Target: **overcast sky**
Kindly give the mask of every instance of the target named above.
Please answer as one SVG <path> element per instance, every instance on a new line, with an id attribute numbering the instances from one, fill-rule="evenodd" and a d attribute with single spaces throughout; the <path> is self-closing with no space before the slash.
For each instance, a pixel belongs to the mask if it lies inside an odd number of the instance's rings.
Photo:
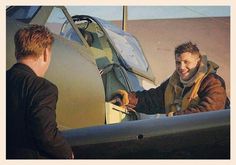
<path id="1" fill-rule="evenodd" d="M 154 19 L 175 18 L 183 18 L 204 17 L 215 17 L 230 16 L 230 6 L 128 6 L 128 18 L 129 20 L 140 19 Z M 122 6 L 67 6 L 67 8 L 70 14 L 73 15 L 79 14 L 80 15 L 84 14 L 87 15 L 94 16 L 107 20 L 121 20 L 122 18 Z"/>

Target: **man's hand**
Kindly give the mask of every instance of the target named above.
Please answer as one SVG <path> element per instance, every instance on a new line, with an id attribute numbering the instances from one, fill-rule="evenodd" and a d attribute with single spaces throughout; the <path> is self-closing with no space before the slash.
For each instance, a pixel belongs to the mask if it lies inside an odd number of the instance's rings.
<path id="1" fill-rule="evenodd" d="M 120 90 L 122 89 L 118 90 L 113 94 L 113 96 L 111 102 L 116 105 L 123 107 L 124 107 L 129 104 L 129 102 L 128 93 L 124 90 Z"/>

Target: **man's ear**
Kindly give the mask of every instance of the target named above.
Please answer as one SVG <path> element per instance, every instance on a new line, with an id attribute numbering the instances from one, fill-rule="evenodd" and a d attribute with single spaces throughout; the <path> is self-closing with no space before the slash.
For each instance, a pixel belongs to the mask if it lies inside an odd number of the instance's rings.
<path id="1" fill-rule="evenodd" d="M 48 48 L 45 48 L 43 52 L 43 61 L 46 62 L 48 61 L 49 57 L 49 52 Z"/>
<path id="2" fill-rule="evenodd" d="M 198 61 L 198 65 L 200 65 L 201 61 L 201 57 L 199 57 Z"/>

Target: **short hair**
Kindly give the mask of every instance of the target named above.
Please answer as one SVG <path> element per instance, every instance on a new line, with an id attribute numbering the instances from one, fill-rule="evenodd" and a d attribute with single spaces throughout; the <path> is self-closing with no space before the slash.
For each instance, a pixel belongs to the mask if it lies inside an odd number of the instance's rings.
<path id="1" fill-rule="evenodd" d="M 17 60 L 30 56 L 30 57 L 39 58 L 44 49 L 50 46 L 51 47 L 54 41 L 54 38 L 52 34 L 45 26 L 39 25 L 31 25 L 28 27 L 26 27 L 18 30 L 15 35 L 14 37 L 15 49 L 15 56 Z"/>
<path id="2" fill-rule="evenodd" d="M 200 52 L 196 44 L 193 44 L 193 43 L 189 41 L 189 42 L 184 43 L 180 45 L 175 48 L 175 56 L 177 56 L 177 57 L 181 55 L 182 53 L 189 52 L 193 54 L 194 55 L 198 55 L 198 57 L 202 57 L 201 56 Z"/>

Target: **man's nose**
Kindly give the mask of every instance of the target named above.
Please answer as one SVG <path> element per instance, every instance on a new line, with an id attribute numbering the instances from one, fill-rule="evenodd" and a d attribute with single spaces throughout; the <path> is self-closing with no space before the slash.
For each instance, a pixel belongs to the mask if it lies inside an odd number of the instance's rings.
<path id="1" fill-rule="evenodd" d="M 186 68 L 186 66 L 184 62 L 180 62 L 179 68 L 182 69 Z"/>

